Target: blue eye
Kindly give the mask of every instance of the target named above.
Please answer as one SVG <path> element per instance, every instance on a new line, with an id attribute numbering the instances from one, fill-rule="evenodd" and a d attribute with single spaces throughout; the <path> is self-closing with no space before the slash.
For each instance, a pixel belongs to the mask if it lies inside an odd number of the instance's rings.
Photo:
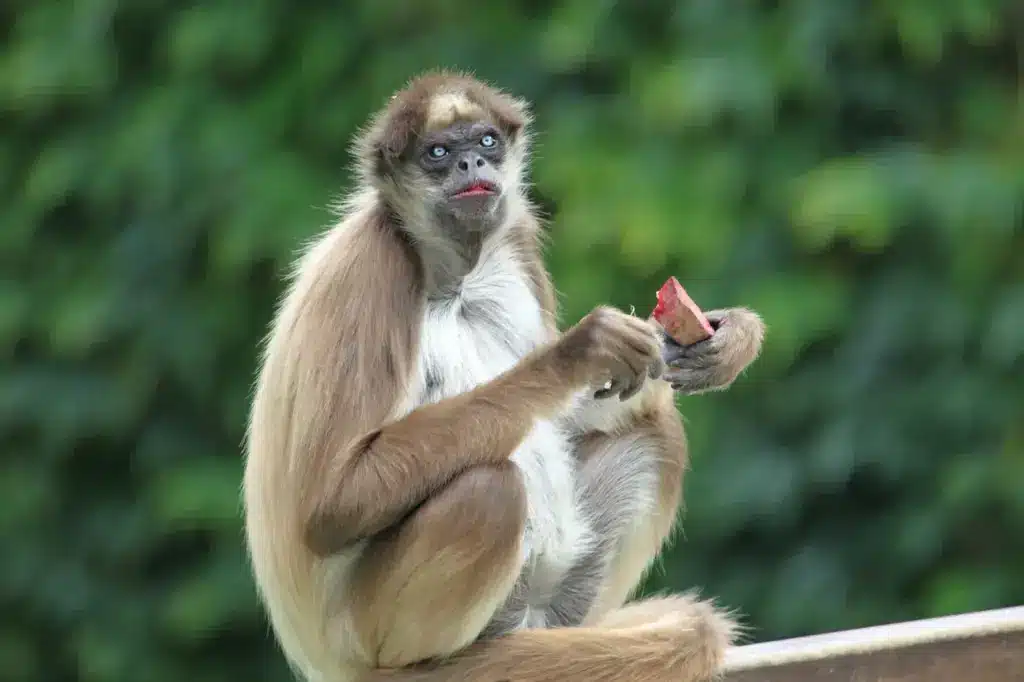
<path id="1" fill-rule="evenodd" d="M 493 147 L 496 143 L 495 137 L 489 134 L 485 134 L 480 140 L 480 144 L 485 147 Z"/>
<path id="2" fill-rule="evenodd" d="M 437 159 L 443 158 L 448 152 L 444 146 L 440 145 L 435 145 L 429 149 L 429 154 L 432 158 Z"/>

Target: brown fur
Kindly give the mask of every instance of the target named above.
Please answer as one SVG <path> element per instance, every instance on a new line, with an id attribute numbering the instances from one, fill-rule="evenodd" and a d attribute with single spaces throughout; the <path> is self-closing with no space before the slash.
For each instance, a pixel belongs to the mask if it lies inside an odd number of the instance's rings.
<path id="1" fill-rule="evenodd" d="M 514 582 L 526 513 L 526 499 L 518 469 L 507 460 L 493 465 L 470 468 L 457 476 L 400 525 L 374 538 L 354 577 L 352 591 L 365 597 L 355 608 L 356 629 L 364 634 L 366 647 L 373 650 L 378 666 L 396 667 L 455 652 L 472 641 L 474 634 L 482 629 L 497 604 L 494 595 L 506 594 Z M 421 616 L 414 621 L 403 617 L 410 607 Z M 435 570 L 420 570 L 428 562 Z M 472 611 L 467 606 L 483 606 Z"/>
<path id="2" fill-rule="evenodd" d="M 519 631 L 492 641 L 473 642 L 513 582 L 526 514 L 522 480 L 508 459 L 536 420 L 563 412 L 574 391 L 625 371 L 639 376 L 660 362 L 658 346 L 643 322 L 614 310 L 600 308 L 565 333 L 557 334 L 555 294 L 540 254 L 539 225 L 524 197 L 518 205 L 525 210 L 510 235 L 535 296 L 547 314 L 551 340 L 496 379 L 461 395 L 409 410 L 425 283 L 423 257 L 400 231 L 394 207 L 385 205 L 375 183 L 386 165 L 397 163 L 431 117 L 457 116 L 478 108 L 504 129 L 520 157 L 525 154 L 529 116 L 524 103 L 462 74 L 434 73 L 413 82 L 378 114 L 358 142 L 363 185 L 346 207 L 341 223 L 314 242 L 302 257 L 270 331 L 251 412 L 244 486 L 247 538 L 261 595 L 273 614 L 276 633 L 290 661 L 315 682 L 398 679 L 403 681 L 530 682 L 697 682 L 713 678 L 735 629 L 730 619 L 705 602 L 682 596 L 621 607 L 671 531 L 679 502 L 687 448 L 668 384 L 651 380 L 614 426 L 595 428 L 578 454 L 585 459 L 614 449 L 623 438 L 642 437 L 659 446 L 657 508 L 619 548 L 588 627 Z M 728 375 L 735 379 L 750 354 L 727 349 Z M 414 664 L 443 658 L 443 665 Z"/>
<path id="3" fill-rule="evenodd" d="M 550 275 L 544 263 L 542 253 L 542 234 L 540 221 L 531 212 L 522 222 L 521 228 L 509 235 L 525 265 L 525 269 L 535 295 L 545 316 L 545 323 L 552 336 L 557 334 L 557 297 Z"/>

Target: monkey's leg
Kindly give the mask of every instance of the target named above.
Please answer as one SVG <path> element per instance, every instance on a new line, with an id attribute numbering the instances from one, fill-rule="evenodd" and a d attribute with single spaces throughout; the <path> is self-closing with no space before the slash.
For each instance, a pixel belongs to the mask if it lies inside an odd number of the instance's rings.
<path id="1" fill-rule="evenodd" d="M 603 593 L 609 593 L 609 582 L 615 579 L 621 563 L 626 560 L 639 565 L 633 569 L 641 571 L 653 557 L 656 548 L 642 547 L 623 558 L 623 551 L 628 539 L 645 525 L 658 508 L 659 467 L 656 436 L 650 429 L 641 427 L 618 435 L 592 432 L 582 437 L 576 449 L 576 455 L 580 463 L 577 481 L 580 503 L 593 531 L 593 543 L 560 580 L 544 613 L 544 624 L 548 627 L 576 626 L 595 621 L 587 615 L 620 605 L 620 600 L 602 608 L 598 603 Z"/>
<path id="2" fill-rule="evenodd" d="M 642 388 L 637 405 L 610 405 L 599 400 L 584 402 L 570 420 L 583 436 L 575 454 L 580 462 L 579 486 L 584 505 L 598 538 L 598 546 L 574 566 L 555 594 L 546 619 L 551 625 L 575 625 L 580 622 L 593 623 L 627 599 L 672 532 L 681 498 L 682 477 L 688 463 L 685 435 L 673 399 L 672 388 L 688 392 L 725 388 L 759 354 L 765 326 L 757 314 L 743 308 L 709 311 L 707 315 L 717 332 L 708 340 L 684 348 L 667 339 L 663 352 L 670 369 L 663 376 L 671 383 L 651 382 Z"/>
<path id="3" fill-rule="evenodd" d="M 577 494 L 592 531 L 593 543 L 556 584 L 542 618 L 529 623 L 534 627 L 570 627 L 595 622 L 589 615 L 604 612 L 621 604 L 645 567 L 654 557 L 672 521 L 652 527 L 652 522 L 666 504 L 673 507 L 678 501 L 678 486 L 661 494 L 661 482 L 679 481 L 681 476 L 663 455 L 662 438 L 655 417 L 647 412 L 667 400 L 671 406 L 671 395 L 662 384 L 662 397 L 645 396 L 649 408 L 633 418 L 628 430 L 616 435 L 594 432 L 584 435 L 577 446 L 576 455 L 580 463 Z M 528 611 L 527 596 L 517 585 L 494 619 L 481 635 L 486 638 L 502 635 L 522 624 Z M 650 536 L 647 542 L 631 547 L 630 542 L 636 534 Z M 603 592 L 610 596 L 605 607 L 597 603 Z"/>
<path id="4" fill-rule="evenodd" d="M 673 530 L 681 500 L 682 480 L 688 461 L 684 431 L 669 387 L 662 384 L 650 393 L 630 424 L 613 433 L 594 432 L 583 438 L 577 453 L 581 463 L 580 479 L 586 506 L 610 545 L 602 582 L 585 622 L 593 623 L 626 601 L 657 556 Z"/>
<path id="5" fill-rule="evenodd" d="M 688 462 L 684 432 L 670 391 L 661 386 L 651 392 L 629 425 L 612 433 L 592 432 L 583 438 L 579 447 L 581 495 L 601 541 L 597 547 L 604 552 L 600 565 L 590 557 L 571 571 L 552 604 L 552 611 L 566 613 L 566 605 L 587 610 L 573 614 L 587 624 L 622 632 L 660 632 L 662 628 L 683 627 L 689 632 L 689 637 L 675 640 L 679 680 L 708 680 L 717 674 L 724 652 L 737 636 L 738 627 L 729 614 L 689 594 L 640 601 L 621 606 L 635 588 L 673 530 L 681 495 L 682 477 Z"/>
<path id="6" fill-rule="evenodd" d="M 366 682 L 653 682 L 710 682 L 718 674 L 724 654 L 734 634 L 734 624 L 713 606 L 687 595 L 642 601 L 619 608 L 670 531 L 674 519 L 685 456 L 682 431 L 670 392 L 658 391 L 659 398 L 649 403 L 629 431 L 614 435 L 590 434 L 579 449 L 584 462 L 581 471 L 600 512 L 605 509 L 604 526 L 615 539 L 610 560 L 602 573 L 606 579 L 598 587 L 599 606 L 590 610 L 592 626 L 518 629 L 497 637 L 480 640 L 444 660 L 397 669 L 375 669 Z M 435 626 L 432 620 L 423 629 Z"/>
<path id="7" fill-rule="evenodd" d="M 369 541 L 354 577 L 353 593 L 361 597 L 353 606 L 355 628 L 374 666 L 394 667 L 450 654 L 474 641 L 499 605 L 506 599 L 520 571 L 523 559 L 521 546 L 526 515 L 526 495 L 517 467 L 509 461 L 494 465 L 478 466 L 465 471 L 432 496 L 398 526 Z"/>

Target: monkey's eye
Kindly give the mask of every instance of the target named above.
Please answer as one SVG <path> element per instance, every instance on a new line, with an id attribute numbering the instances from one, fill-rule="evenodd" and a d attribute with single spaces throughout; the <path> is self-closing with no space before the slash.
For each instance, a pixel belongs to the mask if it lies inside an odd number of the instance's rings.
<path id="1" fill-rule="evenodd" d="M 480 144 L 485 147 L 493 147 L 497 142 L 494 136 L 490 134 L 486 134 L 480 139 Z"/>
<path id="2" fill-rule="evenodd" d="M 428 151 L 428 153 L 431 158 L 438 159 L 442 158 L 447 155 L 448 151 L 444 146 L 440 145 L 433 145 Z"/>

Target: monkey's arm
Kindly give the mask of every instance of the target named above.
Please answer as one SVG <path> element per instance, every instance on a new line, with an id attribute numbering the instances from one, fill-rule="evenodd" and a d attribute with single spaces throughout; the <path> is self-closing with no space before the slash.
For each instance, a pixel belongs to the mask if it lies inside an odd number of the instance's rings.
<path id="1" fill-rule="evenodd" d="M 645 375 L 656 375 L 662 366 L 658 345 L 643 324 L 617 311 L 599 307 L 558 339 L 532 353 L 507 372 L 469 392 L 419 408 L 395 422 L 374 429 L 331 457 L 314 486 L 304 531 L 308 547 L 318 555 L 326 555 L 390 527 L 456 475 L 475 465 L 501 462 L 508 458 L 530 430 L 535 419 L 562 414 L 576 391 L 604 376 L 627 389 L 642 382 Z"/>
<path id="2" fill-rule="evenodd" d="M 376 534 L 397 522 L 451 479 L 472 466 L 506 461 L 529 431 L 535 419 L 556 414 L 569 399 L 575 383 L 550 347 L 530 356 L 509 371 L 471 391 L 417 409 L 398 420 L 371 431 L 334 457 L 311 499 L 305 530 L 306 544 L 320 557 L 332 554 L 352 543 Z"/>
<path id="3" fill-rule="evenodd" d="M 741 307 L 709 311 L 704 314 L 716 331 L 710 338 L 688 346 L 681 346 L 664 334 L 663 358 L 668 367 L 661 377 L 676 391 L 688 394 L 695 394 L 725 389 L 755 360 L 761 350 L 765 326 L 759 315 L 749 309 Z"/>

